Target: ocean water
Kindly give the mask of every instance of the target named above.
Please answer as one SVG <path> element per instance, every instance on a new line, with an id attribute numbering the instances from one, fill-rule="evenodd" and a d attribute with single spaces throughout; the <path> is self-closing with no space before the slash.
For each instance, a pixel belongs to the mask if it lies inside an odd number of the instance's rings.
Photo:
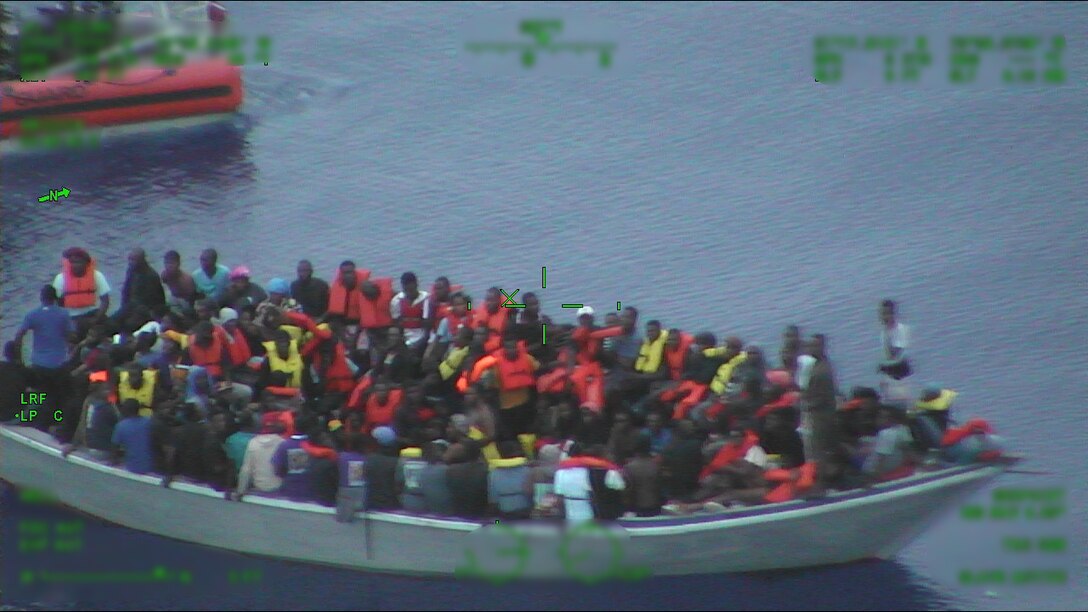
<path id="1" fill-rule="evenodd" d="M 273 35 L 271 62 L 246 67 L 246 112 L 232 125 L 120 140 L 95 151 L 4 156 L 0 184 L 0 338 L 9 340 L 69 245 L 86 245 L 119 290 L 128 249 L 142 245 L 159 268 L 163 251 L 178 249 L 191 269 L 201 249 L 215 245 L 226 265 L 247 264 L 261 283 L 274 276 L 292 277 L 296 260 L 308 257 L 326 279 L 345 257 L 382 274 L 447 275 L 477 295 L 492 284 L 539 293 L 549 314 L 563 321 L 562 302 L 582 302 L 607 311 L 617 300 L 671 326 L 738 335 L 776 350 L 780 331 L 787 323 L 827 335 L 841 385 L 872 384 L 878 351 L 876 305 L 884 296 L 897 299 L 912 330 L 918 382 L 937 381 L 960 392 L 955 417 L 986 417 L 1027 460 L 1022 468 L 1047 474 L 1007 474 L 999 486 L 1064 489 L 1066 513 L 1059 521 L 972 524 L 953 511 L 892 561 L 764 575 L 681 578 L 561 589 L 399 578 L 300 566 L 213 551 L 87 520 L 87 549 L 63 562 L 116 568 L 193 568 L 192 584 L 35 589 L 17 582 L 20 567 L 41 569 L 47 561 L 14 550 L 13 522 L 42 511 L 6 498 L 4 603 L 20 607 L 144 609 L 508 609 L 521 600 L 551 609 L 1088 609 L 1084 402 L 1088 316 L 1088 122 L 1084 38 L 1088 9 L 1077 3 L 400 4 L 232 3 L 230 15 L 240 31 Z M 813 36 L 828 34 L 947 34 L 1065 33 L 1065 86 L 882 85 L 879 68 L 838 87 L 813 82 Z M 471 58 L 462 48 L 482 31 L 499 40 L 517 40 L 512 24 L 527 16 L 563 19 L 569 32 L 618 39 L 614 70 L 595 69 L 595 59 L 541 58 L 533 71 L 518 68 L 517 58 Z M 1005 567 L 1066 568 L 1067 585 L 961 585 L 960 570 Z M 1067 538 L 1066 552 L 1016 557 L 999 542 L 1019 533 Z M 39 205 L 37 196 L 65 186 L 73 191 L 66 201 Z M 230 582 L 230 571 L 261 571 L 260 580 Z M 541 266 L 548 267 L 548 289 L 539 288 Z M 971 503 L 988 503 L 992 492 L 983 490 Z"/>

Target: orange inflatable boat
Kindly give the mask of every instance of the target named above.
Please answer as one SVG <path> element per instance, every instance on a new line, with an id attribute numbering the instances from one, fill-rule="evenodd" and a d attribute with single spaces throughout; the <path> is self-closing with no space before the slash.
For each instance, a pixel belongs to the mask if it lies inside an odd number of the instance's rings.
<path id="1" fill-rule="evenodd" d="M 240 68 L 220 57 L 192 62 L 175 69 L 152 67 L 130 69 L 119 79 L 104 78 L 95 82 L 78 81 L 68 77 L 39 82 L 7 81 L 0 84 L 0 137 L 5 139 L 20 135 L 23 122 L 30 120 L 43 123 L 52 121 L 81 124 L 84 128 L 105 127 L 235 112 L 243 103 L 243 88 Z"/>

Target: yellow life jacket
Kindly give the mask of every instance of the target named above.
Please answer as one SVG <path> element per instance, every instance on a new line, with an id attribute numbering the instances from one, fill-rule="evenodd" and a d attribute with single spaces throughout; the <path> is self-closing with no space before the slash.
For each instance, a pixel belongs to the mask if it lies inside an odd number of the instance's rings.
<path id="1" fill-rule="evenodd" d="M 533 458 L 535 454 L 535 448 L 536 438 L 535 434 L 527 433 L 525 434 L 519 434 L 517 437 L 525 453 L 525 457 L 529 458 Z"/>
<path id="2" fill-rule="evenodd" d="M 469 353 L 470 345 L 459 349 L 455 348 L 451 349 L 448 355 L 439 365 L 439 372 L 443 380 L 448 380 L 454 375 Z"/>
<path id="3" fill-rule="evenodd" d="M 153 413 L 152 406 L 158 372 L 154 370 L 144 370 L 142 374 L 143 384 L 139 389 L 134 389 L 129 383 L 129 373 L 126 369 L 120 373 L 118 387 L 118 399 L 122 402 L 128 399 L 136 399 L 141 405 L 139 416 L 151 417 Z"/>
<path id="4" fill-rule="evenodd" d="M 285 360 L 280 357 L 276 348 L 276 343 L 271 341 L 262 343 L 266 350 L 269 367 L 272 372 L 282 372 L 288 375 L 288 381 L 287 386 L 291 388 L 300 388 L 303 369 L 303 362 L 299 352 L 297 342 L 291 341 L 289 351 L 289 357 Z"/>
<path id="5" fill-rule="evenodd" d="M 667 339 L 667 333 L 662 331 L 656 341 L 651 342 L 647 339 L 643 340 L 638 357 L 635 363 L 635 370 L 642 373 L 652 374 L 657 372 L 662 362 Z"/>
<path id="6" fill-rule="evenodd" d="M 499 458 L 489 465 L 490 469 L 516 467 L 526 465 L 527 461 L 525 457 L 515 457 L 511 458 Z"/>
<path id="7" fill-rule="evenodd" d="M 496 444 L 492 442 L 485 447 L 481 449 L 481 453 L 487 461 L 490 469 L 494 462 L 500 460 L 501 456 L 498 451 Z M 474 426 L 471 426 L 469 433 L 469 437 L 474 440 L 481 440 L 487 437 L 481 430 Z"/>
<path id="8" fill-rule="evenodd" d="M 929 401 L 923 401 L 919 400 L 916 404 L 916 408 L 921 410 L 942 411 L 947 411 L 958 393 L 954 391 L 946 389 L 942 389 L 938 397 Z"/>
<path id="9" fill-rule="evenodd" d="M 400 457 L 405 458 L 422 458 L 422 449 L 418 447 L 408 447 L 401 450 Z"/>
<path id="10" fill-rule="evenodd" d="M 729 382 L 736 367 L 742 363 L 747 359 L 747 354 L 742 352 L 726 363 L 720 366 L 714 378 L 710 384 L 710 390 L 716 394 L 720 394 L 724 392 Z"/>
<path id="11" fill-rule="evenodd" d="M 178 344 L 181 350 L 186 350 L 188 347 L 189 339 L 187 335 L 173 330 L 168 330 L 162 333 L 162 335 Z"/>

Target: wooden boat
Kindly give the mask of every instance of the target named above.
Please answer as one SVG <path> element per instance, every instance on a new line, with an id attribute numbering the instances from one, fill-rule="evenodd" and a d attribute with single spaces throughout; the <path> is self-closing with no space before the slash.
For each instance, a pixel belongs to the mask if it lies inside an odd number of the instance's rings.
<path id="1" fill-rule="evenodd" d="M 471 575 L 542 578 L 604 576 L 602 566 L 613 576 L 710 574 L 808 567 L 893 556 L 953 506 L 1000 475 L 1009 464 L 978 464 L 938 470 L 860 490 L 833 493 L 816 500 L 800 500 L 702 515 L 619 520 L 614 526 L 566 530 L 548 523 L 510 525 L 392 512 L 359 512 L 351 523 L 338 520 L 334 508 L 249 495 L 242 502 L 229 501 L 208 486 L 174 482 L 165 488 L 160 477 L 132 474 L 75 453 L 64 459 L 59 444 L 45 433 L 22 427 L 0 426 L 0 480 L 44 491 L 62 503 L 96 517 L 134 529 L 207 546 L 263 556 L 370 571 L 433 576 Z"/>

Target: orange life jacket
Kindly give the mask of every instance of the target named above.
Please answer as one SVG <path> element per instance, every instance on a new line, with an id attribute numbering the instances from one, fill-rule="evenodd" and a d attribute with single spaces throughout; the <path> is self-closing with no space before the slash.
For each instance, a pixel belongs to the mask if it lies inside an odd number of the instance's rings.
<path id="1" fill-rule="evenodd" d="M 457 390 L 463 394 L 468 390 L 469 386 L 478 382 L 486 371 L 495 364 L 496 358 L 491 355 L 485 355 L 476 361 L 471 370 L 463 372 L 456 385 Z"/>
<path id="2" fill-rule="evenodd" d="M 572 337 L 579 348 L 577 358 L 579 363 L 586 364 L 596 360 L 603 339 L 623 335 L 623 330 L 621 326 L 613 326 L 599 329 L 592 329 L 581 327 L 574 330 Z"/>
<path id="3" fill-rule="evenodd" d="M 449 301 L 441 302 L 435 297 L 435 289 L 433 284 L 430 292 L 432 304 L 432 314 L 434 318 L 434 330 L 436 332 L 441 321 L 449 312 L 451 305 Z M 449 294 L 452 295 L 463 290 L 463 285 L 451 285 L 449 289 Z"/>
<path id="4" fill-rule="evenodd" d="M 342 315 L 351 321 L 359 321 L 361 312 L 361 303 L 364 299 L 361 290 L 361 286 L 370 276 L 370 270 L 356 269 L 356 287 L 350 291 L 345 288 L 340 277 L 339 269 L 334 275 L 334 281 L 330 284 L 328 308 L 327 313 L 335 315 Z"/>
<path id="5" fill-rule="evenodd" d="M 423 326 L 423 318 L 426 307 L 426 299 L 415 304 L 405 296 L 400 300 L 399 305 L 400 324 L 403 329 L 421 329 Z"/>
<path id="6" fill-rule="evenodd" d="M 347 363 L 344 349 L 341 344 L 337 344 L 334 349 L 334 353 L 332 361 L 324 375 L 325 391 L 332 393 L 351 393 L 354 387 L 354 378 L 351 370 Z M 319 352 L 314 357 L 314 366 L 319 372 L 323 366 L 323 355 Z"/>
<path id="7" fill-rule="evenodd" d="M 91 259 L 82 278 L 75 276 L 71 269 L 71 265 L 68 259 L 63 259 L 62 263 L 63 267 L 64 292 L 61 298 L 61 305 L 67 308 L 84 308 L 94 306 L 97 302 L 97 296 L 95 276 L 96 266 L 95 260 Z"/>
<path id="8" fill-rule="evenodd" d="M 738 445 L 727 443 L 720 449 L 712 460 L 702 471 L 700 475 L 700 479 L 707 477 L 719 469 L 724 467 L 736 461 L 744 458 L 747 453 L 751 448 L 759 443 L 759 437 L 754 431 L 746 431 L 743 441 Z"/>
<path id="9" fill-rule="evenodd" d="M 800 398 L 800 392 L 792 391 L 784 394 L 780 399 L 766 404 L 756 411 L 755 418 L 762 418 L 773 411 L 791 407 L 795 405 Z"/>
<path id="10" fill-rule="evenodd" d="M 982 419 L 970 419 L 962 426 L 949 428 L 945 433 L 940 443 L 944 447 L 954 446 L 970 435 L 983 434 L 991 434 L 993 431 L 988 422 Z"/>
<path id="11" fill-rule="evenodd" d="M 442 318 L 446 318 L 448 331 L 451 338 L 455 338 L 462 327 L 472 327 L 472 313 L 468 312 L 465 316 L 458 316 L 451 311 L 445 314 Z M 440 324 L 440 319 L 436 318 L 436 322 Z"/>
<path id="12" fill-rule="evenodd" d="M 682 380 L 679 386 L 673 389 L 669 389 L 662 392 L 659 397 L 666 402 L 677 401 L 674 409 L 673 420 L 679 420 L 686 418 L 688 412 L 702 401 L 708 393 L 709 385 L 701 384 L 692 380 Z"/>
<path id="13" fill-rule="evenodd" d="M 274 411 L 265 413 L 261 418 L 262 424 L 266 426 L 273 422 L 278 421 L 283 423 L 285 427 L 285 431 L 281 435 L 285 440 L 295 434 L 295 425 L 294 414 L 290 411 L 285 410 L 283 411 Z"/>
<path id="14" fill-rule="evenodd" d="M 578 456 L 569 458 L 560 462 L 558 469 L 576 468 L 580 467 L 591 468 L 599 468 L 619 471 L 621 468 L 608 460 L 601 458 L 589 456 Z"/>
<path id="15" fill-rule="evenodd" d="M 222 333 L 213 333 L 211 345 L 207 348 L 203 348 L 196 343 L 195 334 L 189 337 L 188 347 L 189 355 L 193 365 L 203 367 L 212 375 L 220 378 L 223 374 L 223 350 L 224 346 Z"/>
<path id="16" fill-rule="evenodd" d="M 267 386 L 265 390 L 276 396 L 281 397 L 293 398 L 301 396 L 301 389 L 294 387 Z"/>
<path id="17" fill-rule="evenodd" d="M 681 333 L 679 343 L 675 350 L 670 350 L 666 344 L 665 356 L 668 364 L 671 380 L 681 380 L 687 355 L 694 338 L 689 334 Z"/>
<path id="18" fill-rule="evenodd" d="M 393 320 L 390 310 L 390 304 L 394 295 L 393 288 L 393 279 L 388 277 L 376 278 L 371 281 L 378 288 L 378 297 L 372 301 L 363 296 L 360 307 L 360 327 L 367 329 L 373 329 L 392 326 Z"/>
<path id="19" fill-rule="evenodd" d="M 508 360 L 505 355 L 495 358 L 499 372 L 499 380 L 500 388 L 504 391 L 510 391 L 532 387 L 535 383 L 535 378 L 533 374 L 533 366 L 529 356 L 524 350 L 519 350 L 515 360 Z"/>
<path id="20" fill-rule="evenodd" d="M 604 408 L 604 374 L 599 362 L 593 362 L 576 366 L 571 376 L 574 389 L 580 403 L 580 407 L 586 407 L 598 413 Z"/>
<path id="21" fill-rule="evenodd" d="M 368 399 L 366 405 L 366 416 L 365 420 L 367 432 L 372 432 L 374 428 L 385 425 L 389 425 L 393 422 L 396 409 L 399 407 L 403 396 L 403 391 L 399 389 L 394 389 L 389 392 L 387 400 L 384 404 L 380 403 L 376 394 L 371 395 Z"/>
<path id="22" fill-rule="evenodd" d="M 373 385 L 373 378 L 370 372 L 361 377 L 352 390 L 349 398 L 344 410 L 348 412 L 361 411 L 365 409 L 364 399 L 366 391 Z"/>
<path id="23" fill-rule="evenodd" d="M 236 328 L 230 335 L 230 341 L 227 346 L 229 351 L 232 365 L 236 367 L 241 366 L 246 364 L 252 356 L 251 350 L 247 341 L 244 335 L 240 329 Z"/>
<path id="24" fill-rule="evenodd" d="M 489 352 L 500 349 L 502 345 L 502 336 L 507 326 L 509 318 L 509 309 L 500 306 L 497 312 L 494 314 L 489 313 L 485 307 L 475 311 L 473 326 L 477 329 L 480 325 L 484 325 L 490 329 L 492 334 L 485 344 L 485 350 Z"/>
<path id="25" fill-rule="evenodd" d="M 764 473 L 764 477 L 767 481 L 781 483 L 764 496 L 764 500 L 769 503 L 778 503 L 788 501 L 805 492 L 811 488 L 815 482 L 816 474 L 816 463 L 808 462 L 800 466 L 795 480 L 792 470 L 784 469 L 776 469 L 768 470 Z"/>

